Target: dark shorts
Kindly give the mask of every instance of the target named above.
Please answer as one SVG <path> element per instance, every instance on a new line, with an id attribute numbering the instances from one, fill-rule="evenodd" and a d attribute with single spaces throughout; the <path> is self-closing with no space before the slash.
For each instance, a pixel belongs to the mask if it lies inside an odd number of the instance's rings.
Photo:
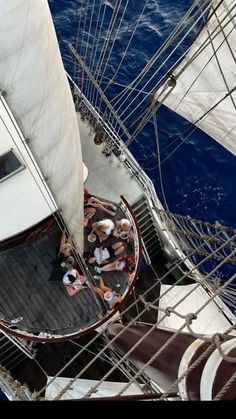
<path id="1" fill-rule="evenodd" d="M 93 205 L 89 204 L 84 204 L 84 209 L 90 208 L 94 208 Z"/>
<path id="2" fill-rule="evenodd" d="M 110 255 L 110 258 L 113 258 L 115 254 L 115 253 L 114 249 L 110 246 L 108 246 L 107 249 Z"/>

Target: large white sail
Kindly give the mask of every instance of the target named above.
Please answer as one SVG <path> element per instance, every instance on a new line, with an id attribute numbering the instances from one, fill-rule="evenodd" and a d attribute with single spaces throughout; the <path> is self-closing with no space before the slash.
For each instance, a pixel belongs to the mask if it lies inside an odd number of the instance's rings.
<path id="1" fill-rule="evenodd" d="M 236 38 L 235 19 L 234 14 L 235 0 L 229 0 L 223 3 L 217 8 L 220 0 L 214 0 L 210 12 L 211 18 L 200 33 L 189 52 L 181 63 L 175 70 L 173 74 L 176 76 L 177 82 L 175 87 L 164 101 L 164 104 L 199 127 L 227 149 L 234 154 L 236 154 L 236 92 L 231 90 L 235 89 L 236 69 L 236 65 L 235 61 L 236 51 Z M 187 65 L 185 70 L 182 74 L 182 69 Z M 213 8 L 217 10 L 213 14 Z M 190 65 L 188 61 L 193 59 Z"/>
<path id="2" fill-rule="evenodd" d="M 47 0 L 2 0 L 0 6 L 0 18 L 1 22 L 0 31 L 0 89 L 5 95 L 5 99 L 20 128 L 50 190 L 57 206 L 61 211 L 68 228 L 77 246 L 82 250 L 83 236 L 83 167 L 79 133 L 75 110 L 71 94 L 64 70 Z"/>

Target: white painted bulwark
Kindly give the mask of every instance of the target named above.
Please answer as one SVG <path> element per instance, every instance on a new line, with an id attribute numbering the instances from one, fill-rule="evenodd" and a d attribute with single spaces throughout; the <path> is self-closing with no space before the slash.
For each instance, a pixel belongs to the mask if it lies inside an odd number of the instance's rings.
<path id="1" fill-rule="evenodd" d="M 179 393 L 182 400 L 188 400 L 188 393 L 186 387 L 186 380 L 187 376 L 188 375 L 184 376 L 186 372 L 187 372 L 193 358 L 193 357 L 198 349 L 204 342 L 203 340 L 197 339 L 186 349 L 181 359 L 179 366 L 178 375 L 178 379 L 180 379 L 179 384 L 178 382 Z"/>
<path id="2" fill-rule="evenodd" d="M 29 139 L 29 147 L 42 173 L 59 208 L 76 245 L 82 250 L 83 246 L 83 166 L 78 125 L 72 97 L 62 61 L 54 28 L 47 0 L 1 0 L 0 15 L 0 87 L 5 96 L 6 101 L 20 128 L 25 138 Z M 37 204 L 30 211 L 38 211 Z M 32 194 L 30 189 L 26 194 Z"/>
<path id="3" fill-rule="evenodd" d="M 212 397 L 214 382 L 216 378 L 218 369 L 223 360 L 223 359 L 217 348 L 211 355 L 207 361 L 203 370 L 201 379 L 200 388 L 201 400 L 212 400 Z M 233 339 L 222 343 L 221 348 L 224 354 L 228 355 L 230 351 L 236 347 L 236 339 Z"/>
<path id="4" fill-rule="evenodd" d="M 44 219 L 56 210 L 56 204 L 53 205 L 53 201 L 49 197 L 48 192 L 41 180 L 40 176 L 28 151 L 28 146 L 23 144 L 21 136 L 14 126 L 12 116 L 3 99 L 0 99 L 0 157 L 12 149 L 18 160 L 22 163 L 23 168 L 0 182 L 0 216 L 1 222 L 0 237 L 0 241 L 4 240 L 28 229 Z"/>

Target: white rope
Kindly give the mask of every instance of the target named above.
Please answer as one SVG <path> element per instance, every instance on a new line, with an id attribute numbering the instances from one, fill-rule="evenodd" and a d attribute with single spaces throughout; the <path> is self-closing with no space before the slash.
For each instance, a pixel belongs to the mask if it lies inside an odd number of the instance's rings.
<path id="1" fill-rule="evenodd" d="M 84 39 L 86 32 L 86 23 L 87 15 L 89 8 L 89 0 L 86 3 L 85 15 L 83 19 L 83 28 L 81 30 L 80 50 L 79 54 L 82 58 L 83 57 L 83 53 L 82 53 L 84 46 L 85 42 Z M 84 71 L 82 71 L 82 76 L 81 89 L 83 92 L 84 76 Z"/>
<path id="2" fill-rule="evenodd" d="M 150 0 L 146 0 L 146 1 L 140 15 L 139 16 L 133 31 L 127 45 L 125 50 L 123 54 L 122 52 L 122 56 L 117 69 L 112 77 L 112 81 L 114 84 L 115 78 L 116 78 L 123 63 L 124 59 L 125 59 L 131 43 L 135 33 L 139 25 L 141 19 L 143 15 L 149 1 Z M 111 100 L 111 103 L 116 100 L 117 96 Z M 104 91 L 104 93 L 109 86 L 108 84 L 106 88 Z M 129 89 L 129 87 L 127 86 L 123 86 L 125 87 Z M 118 85 L 120 85 L 119 83 Z M 135 90 L 134 88 L 133 90 Z"/>
<path id="3" fill-rule="evenodd" d="M 121 26 L 123 22 L 124 17 L 127 10 L 128 4 L 129 4 L 129 0 L 126 0 L 126 3 L 121 17 L 117 28 L 114 35 L 112 44 L 110 49 L 106 60 L 104 64 L 103 65 L 103 69 L 102 73 L 100 77 L 100 80 L 97 80 L 99 84 L 100 84 L 106 69 L 108 63 L 112 52 L 113 52 L 114 45 L 117 39 L 117 37 L 119 33 Z M 101 67 L 102 69 L 102 66 Z"/>
<path id="4" fill-rule="evenodd" d="M 181 34 L 181 32 L 185 27 L 185 23 L 189 24 L 188 19 L 194 9 L 198 3 L 198 0 L 195 0 L 195 1 L 185 14 L 172 32 L 165 41 L 164 43 L 153 56 L 142 70 L 138 75 L 132 82 L 129 87 L 133 87 L 136 83 L 136 85 L 142 81 L 143 77 L 147 74 L 149 70 L 160 56 L 171 44 L 176 38 L 177 35 Z M 114 106 L 116 107 L 121 100 L 122 100 L 123 103 L 123 99 L 125 92 L 122 92 L 120 97 L 119 98 L 119 99 Z M 192 18 L 192 20 L 196 18 L 195 13 Z M 208 2 L 205 0 L 204 4 Z M 183 24 L 183 28 L 181 30 L 181 28 Z M 197 12 L 196 14 L 198 14 L 198 10 Z"/>
<path id="5" fill-rule="evenodd" d="M 97 21 L 93 36 L 93 41 L 91 49 L 90 58 L 90 60 L 88 65 L 93 75 L 94 62 L 95 64 L 97 50 L 99 43 L 101 31 L 103 24 L 105 13 L 106 6 L 105 4 L 104 11 L 100 26 L 100 31 L 99 28 L 100 16 L 102 9 L 102 3 L 101 1 L 100 6 L 96 17 Z M 90 98 L 90 94 L 89 93 L 91 85 L 91 81 L 89 79 L 86 84 L 84 93 L 85 95 L 88 99 Z"/>
<path id="6" fill-rule="evenodd" d="M 91 366 L 100 355 L 110 345 L 122 334 L 121 330 L 115 337 L 111 339 L 110 343 L 103 348 L 96 357 L 85 366 L 57 396 L 56 400 L 61 398 L 61 397 L 67 390 L 72 383 L 77 379 L 87 370 L 89 366 Z M 154 324 L 153 326 L 138 342 L 123 356 L 122 361 L 124 361 L 134 350 L 138 346 L 151 332 L 161 322 L 165 316 L 160 319 L 158 323 Z M 100 383 L 104 381 L 120 364 L 122 362 L 120 361 L 100 380 L 98 384 L 91 389 L 84 397 L 89 396 L 96 390 Z M 199 309 L 194 313 L 197 314 L 213 299 L 218 295 L 219 291 L 216 291 L 214 295 Z M 193 292 L 206 281 L 205 280 L 197 284 L 195 288 L 190 291 L 187 295 L 182 298 L 182 300 L 184 299 Z M 220 288 L 223 289 L 232 281 L 236 275 L 236 274 L 231 278 Z M 208 274 L 210 275 L 218 268 L 216 267 Z M 181 300 L 175 304 L 174 308 L 180 304 Z M 180 331 L 186 326 L 184 325 L 178 330 Z M 129 326 L 127 325 L 122 331 L 126 330 Z M 129 325 L 133 323 L 135 321 L 130 321 Z M 218 266 L 222 265 L 224 263 L 222 262 Z M 160 297 L 154 301 L 156 302 Z M 236 253 L 236 250 L 233 252 Z"/>
<path id="7" fill-rule="evenodd" d="M 39 396 L 54 380 L 56 378 L 62 373 L 63 373 L 64 369 L 68 367 L 77 357 L 83 353 L 83 351 L 99 338 L 105 331 L 102 331 L 99 333 L 86 344 L 83 349 L 73 356 L 71 360 L 64 366 L 62 368 L 48 384 L 41 389 L 38 393 Z M 160 284 L 169 274 L 173 270 L 177 267 L 181 265 L 184 261 L 188 259 L 188 255 L 187 257 L 180 261 L 176 264 L 167 272 L 160 278 L 151 286 L 143 294 L 144 297 L 147 294 Z M 172 289 L 184 278 L 189 274 L 185 272 L 182 277 L 174 284 L 170 287 L 169 291 Z M 127 324 L 123 330 L 125 330 L 131 325 L 135 323 L 135 321 L 139 319 L 139 316 L 136 316 L 132 321 Z M 204 260 L 195 266 L 190 272 L 194 271 L 198 267 L 205 261 L 211 257 L 207 256 Z M 135 301 L 120 314 L 123 315 L 130 310 L 129 309 L 135 305 Z M 108 346 L 109 348 L 118 337 L 123 332 L 119 332 L 117 336 L 110 341 Z M 101 351 L 100 351 L 98 356 L 92 361 L 95 362 L 98 357 L 105 351 L 107 347 L 106 347 Z M 154 300 L 153 303 L 154 304 L 158 302 L 160 298 L 160 296 Z M 144 308 L 140 315 L 144 314 L 147 308 Z M 166 295 L 168 291 L 167 289 L 162 296 Z M 204 283 L 203 281 L 202 283 L 197 285 L 197 287 Z M 115 323 L 115 320 L 109 324 Z M 180 301 L 181 303 L 184 298 Z M 195 287 L 193 291 L 197 288 Z M 141 298 L 139 297 L 139 298 L 141 302 Z M 108 326 L 104 329 L 106 330 Z M 161 320 L 163 320 L 164 316 Z"/>
<path id="8" fill-rule="evenodd" d="M 112 15 L 107 32 L 106 33 L 105 39 L 95 70 L 96 73 L 100 73 L 102 66 L 102 64 L 106 54 L 111 38 L 114 28 L 116 21 L 117 16 L 122 3 L 122 0 L 116 0 L 115 6 Z M 94 101 L 94 105 L 96 108 L 97 98 L 97 90 L 96 92 Z M 97 83 L 97 79 L 95 79 L 96 81 Z"/>
<path id="9" fill-rule="evenodd" d="M 83 12 L 83 7 L 85 3 L 86 0 L 83 0 L 79 10 L 79 6 L 77 4 L 76 16 L 80 10 L 80 14 L 78 24 L 77 33 L 75 41 L 75 49 L 78 50 L 79 40 L 80 32 L 80 28 Z M 75 79 L 77 64 L 77 62 L 74 58 L 74 79 Z"/>
<path id="10" fill-rule="evenodd" d="M 52 379 L 51 381 L 38 392 L 38 396 L 39 395 L 62 373 L 63 373 L 64 369 L 68 367 L 76 358 L 94 342 L 103 334 L 103 330 L 97 335 L 91 339 L 91 341 L 86 344 L 82 350 L 73 356 L 69 362 L 64 366 L 62 368 Z M 184 259 L 175 264 L 163 277 L 159 279 L 153 267 L 152 268 L 158 280 L 147 290 L 143 293 L 143 297 L 144 296 L 151 291 L 160 284 L 162 280 L 166 278 L 169 273 L 177 267 L 184 262 Z M 135 301 L 120 314 L 123 315 L 128 312 L 130 308 L 134 307 L 135 303 Z M 135 321 L 139 319 L 139 316 L 136 316 L 129 324 L 129 325 L 135 323 Z M 188 274 L 184 274 L 182 278 L 181 278 L 175 283 L 177 284 Z M 141 313 L 141 315 L 146 312 L 146 307 Z M 158 301 L 159 297 L 154 302 L 154 303 Z M 139 298 L 140 302 L 141 300 L 141 295 Z M 116 322 L 116 320 L 111 323 L 112 324 Z M 174 286 L 176 285 L 172 285 L 171 290 Z M 164 295 L 168 292 L 166 291 L 165 291 Z M 188 257 L 184 258 L 187 260 Z"/>
<path id="11" fill-rule="evenodd" d="M 165 65 L 176 51 L 181 45 L 190 33 L 202 18 L 202 13 L 196 20 L 177 44 L 167 57 L 161 64 L 144 85 L 143 88 L 148 90 L 147 87 L 153 79 L 158 73 Z M 119 116 L 121 116 L 128 111 L 129 107 L 133 104 L 134 101 L 136 101 L 139 95 L 137 94 L 131 101 L 127 107 L 123 109 Z M 124 122 L 128 117 L 132 116 L 134 112 L 136 112 L 137 108 L 141 106 L 143 104 L 144 100 L 143 98 L 139 103 L 130 113 L 125 119 L 124 117 Z M 150 92 L 155 91 L 155 87 L 150 90 Z M 185 55 L 187 51 L 185 51 L 183 55 Z M 171 73 L 169 69 L 167 73 Z M 117 111 L 121 108 L 119 107 L 120 108 L 116 109 Z M 166 78 L 166 74 L 164 77 Z M 157 83 L 160 84 L 160 82 Z M 209 5 L 208 8 L 210 7 Z"/>
<path id="12" fill-rule="evenodd" d="M 97 74 L 96 67 L 96 58 L 98 50 L 99 44 L 99 42 L 101 38 L 102 30 L 106 13 L 107 3 L 105 3 L 105 5 L 101 21 L 100 28 L 97 38 L 97 41 L 94 53 L 93 54 L 93 59 L 92 64 L 90 68 L 91 69 L 91 73 L 95 75 Z M 90 90 L 88 91 L 88 95 L 87 97 L 90 102 L 90 103 L 94 104 L 94 96 L 96 92 L 96 88 L 91 82 L 90 86 Z M 102 3 L 101 6 L 102 8 Z"/>
<path id="13" fill-rule="evenodd" d="M 183 38 L 176 46 L 169 55 L 162 63 L 157 70 L 156 70 L 143 87 L 145 89 L 146 89 L 148 85 L 153 78 L 163 66 L 169 59 L 182 42 L 182 41 L 192 29 L 197 22 L 195 22 L 195 23 L 188 31 Z M 136 97 L 131 101 L 127 107 L 120 115 L 120 117 L 126 112 L 128 113 L 127 117 L 123 119 L 124 123 L 134 112 L 136 112 L 139 107 L 142 109 L 141 105 L 142 105 L 145 99 L 144 97 L 135 108 L 130 112 L 128 112 L 128 109 L 134 101 L 138 96 L 137 94 Z M 155 91 L 162 82 L 162 80 L 166 79 L 167 74 L 171 73 L 173 69 L 173 67 L 176 67 L 177 63 L 182 59 L 191 48 L 190 46 L 189 49 L 182 54 L 182 55 L 177 61 L 172 68 L 167 71 L 166 75 L 162 77 L 162 78 L 150 92 L 150 93 Z M 198 54 L 205 49 L 214 38 L 219 34 L 222 29 L 220 29 L 207 43 L 207 39 L 205 42 L 202 46 L 200 46 L 197 52 L 194 57 L 196 58 L 197 54 Z M 225 24 L 224 28 L 233 20 L 235 16 L 231 16 L 231 17 L 230 21 Z M 228 15 L 224 17 L 221 22 L 222 23 L 232 10 L 231 10 L 226 14 Z M 176 77 L 177 79 L 182 72 L 184 70 L 182 69 L 180 73 L 174 76 Z M 220 23 L 214 30 L 211 35 L 215 32 L 220 25 Z M 133 126 L 134 125 L 138 122 L 139 118 L 137 120 L 133 122 Z M 193 61 L 189 60 L 188 65 Z M 200 16 L 198 19 L 202 18 Z M 186 64 L 185 69 L 187 66 Z M 118 111 L 119 107 L 117 110 Z"/>
<path id="14" fill-rule="evenodd" d="M 227 392 L 230 388 L 232 384 L 236 381 L 236 371 L 235 371 L 228 381 L 225 384 L 217 394 L 214 398 L 213 401 L 217 401 L 222 399 L 222 398 Z"/>
<path id="15" fill-rule="evenodd" d="M 159 169 L 159 175 L 161 191 L 164 202 L 165 207 L 168 212 L 169 210 L 168 205 L 166 199 L 163 183 L 161 166 L 160 163 L 160 146 L 158 130 L 157 123 L 157 115 L 154 115 L 153 118 L 154 128 L 156 144 L 157 148 L 157 152 Z"/>
<path id="16" fill-rule="evenodd" d="M 95 4 L 96 0 L 93 0 L 92 11 L 90 17 L 89 30 L 88 28 L 87 36 L 86 47 L 84 56 L 83 60 L 86 65 L 87 58 L 87 54 L 89 42 L 90 37 L 92 36 L 91 33 L 92 26 L 93 20 L 95 9 Z M 84 88 L 84 92 L 85 91 L 89 82 L 88 78 L 87 80 Z M 91 60 L 91 56 L 90 54 L 90 58 Z M 91 55 L 91 52 L 90 53 Z"/>

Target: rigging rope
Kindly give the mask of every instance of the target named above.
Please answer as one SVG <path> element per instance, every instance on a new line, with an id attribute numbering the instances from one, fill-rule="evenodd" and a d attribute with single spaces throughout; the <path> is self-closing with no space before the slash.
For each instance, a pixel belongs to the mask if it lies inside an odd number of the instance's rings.
<path id="1" fill-rule="evenodd" d="M 164 61 L 158 69 L 154 72 L 152 76 L 144 86 L 143 88 L 146 88 L 149 83 L 157 73 L 162 67 L 169 59 L 188 34 L 192 29 L 197 22 L 195 22 L 195 23 L 188 31 L 183 38 L 177 45 L 174 49 Z M 145 99 L 144 97 L 139 103 L 129 114 L 123 121 L 125 122 L 133 113 L 137 111 L 138 107 L 139 109 L 143 103 Z M 135 98 L 131 101 L 127 107 L 120 115 L 120 118 L 124 113 L 126 111 L 128 111 L 128 109 L 134 101 L 138 96 L 138 93 Z M 198 52 L 199 53 L 200 50 L 201 52 L 209 45 L 210 41 L 207 44 L 207 39 L 204 45 L 199 47 Z M 166 75 L 162 77 L 162 80 L 166 79 L 167 74 L 170 74 L 176 66 L 176 62 L 173 67 L 169 69 Z M 161 83 L 163 81 L 159 81 L 155 87 L 150 91 L 150 93 L 156 90 Z M 177 61 L 177 63 L 182 59 L 191 48 L 190 46 L 189 48 Z M 132 125 L 135 125 L 138 121 L 140 117 L 140 115 L 134 122 Z M 227 22 L 226 26 L 231 22 L 234 17 L 231 16 L 230 22 Z M 209 21 L 213 13 L 213 11 L 208 18 L 208 22 Z M 181 73 L 179 73 L 174 77 L 178 78 Z M 215 35 L 213 39 L 218 35 L 221 30 L 220 28 L 220 31 Z M 228 12 L 227 16 L 229 15 L 233 8 Z M 215 10 L 218 8 L 221 3 L 221 1 L 216 8 Z M 217 27 L 213 32 L 213 33 L 217 30 L 218 26 Z M 165 100 L 164 96 L 161 103 Z M 224 17 L 222 21 L 224 21 L 225 17 Z M 187 69 L 187 66 L 183 67 Z M 190 65 L 190 60 L 188 65 Z M 200 19 L 201 15 L 198 19 Z"/>
<path id="2" fill-rule="evenodd" d="M 100 355 L 100 354 L 104 352 L 107 347 L 106 345 L 93 360 L 86 365 L 71 381 L 70 385 L 86 371 L 89 366 L 91 366 Z M 119 364 L 119 363 L 108 372 L 103 378 L 101 382 L 105 380 L 114 370 Z M 135 344 L 128 352 L 123 358 L 123 360 L 126 359 L 129 354 L 133 352 L 137 345 L 138 346 L 138 342 L 136 346 Z M 64 392 L 69 388 L 69 383 L 59 394 L 55 399 L 59 399 Z M 201 283 L 198 283 L 194 289 L 190 291 L 187 295 L 190 295 L 191 293 L 205 282 L 205 278 Z M 112 344 L 122 332 L 121 330 L 114 338 L 112 338 L 108 346 Z M 223 289 L 234 279 L 230 279 L 220 288 Z M 136 316 L 123 330 L 127 330 L 126 329 L 130 324 L 134 323 L 137 318 Z M 145 336 L 149 335 L 149 334 L 157 325 L 156 323 L 151 329 Z M 217 268 L 214 268 L 206 277 L 212 274 Z M 219 291 L 216 291 L 211 299 L 218 295 Z M 159 300 L 160 296 L 153 302 L 155 303 Z M 175 308 L 181 302 L 177 302 L 174 307 Z M 225 262 L 221 262 L 218 266 L 222 265 Z M 152 287 L 150 287 L 148 291 L 149 292 Z M 201 311 L 201 307 L 197 312 Z M 196 267 L 192 269 L 195 271 Z M 205 307 L 205 304 L 202 306 Z M 159 320 L 162 321 L 163 319 Z M 234 253 L 236 252 L 235 250 Z"/>
<path id="3" fill-rule="evenodd" d="M 160 146 L 158 130 L 157 123 L 157 116 L 155 115 L 154 114 L 153 119 L 154 127 L 156 144 L 157 148 L 158 163 L 159 169 L 159 175 L 161 191 L 164 202 L 165 208 L 169 211 L 168 205 L 166 199 L 164 189 L 162 176 L 162 172 L 160 162 Z"/>
<path id="4" fill-rule="evenodd" d="M 83 353 L 83 350 L 87 349 L 90 345 L 96 341 L 104 332 L 102 329 L 100 332 L 85 345 L 83 349 L 73 356 L 69 362 L 59 371 L 57 373 L 51 381 L 38 392 L 38 395 L 42 394 L 42 393 L 54 380 L 56 378 L 62 374 L 65 368 L 67 368 L 77 357 Z M 181 260 L 173 264 L 173 267 L 160 278 L 159 279 L 153 267 L 152 268 L 156 276 L 157 281 L 144 292 L 143 295 L 144 296 L 155 289 L 172 271 L 181 265 L 185 261 L 187 261 L 189 256 L 191 256 L 190 252 L 190 255 L 186 256 Z M 182 277 L 177 280 L 170 288 L 170 290 L 180 283 L 189 273 L 184 273 Z M 135 302 L 134 302 L 121 312 L 121 316 L 122 315 L 126 314 L 131 308 L 135 306 Z M 128 325 L 135 323 L 135 321 L 139 319 L 139 316 L 136 316 Z M 199 263 L 189 272 L 196 270 L 201 263 Z M 157 303 L 160 297 L 159 297 L 152 303 Z M 140 315 L 144 314 L 147 309 L 144 309 Z M 168 292 L 169 291 L 164 291 L 163 296 Z M 209 256 L 204 259 L 207 260 L 209 259 Z M 137 299 L 141 301 L 141 296 Z M 111 324 L 115 323 L 116 321 L 109 323 Z"/>
<path id="5" fill-rule="evenodd" d="M 161 55 L 181 33 L 184 29 L 186 24 L 189 24 L 189 20 L 188 22 L 189 17 L 194 9 L 198 4 L 198 0 L 195 0 L 195 1 L 180 21 L 177 26 L 167 38 L 164 43 L 158 50 L 138 75 L 132 82 L 129 86 L 130 88 L 137 84 L 141 82 L 144 77 L 155 63 L 157 60 Z M 123 99 L 125 92 L 121 92 L 121 97 L 120 95 L 118 102 L 114 104 L 115 108 L 117 104 Z M 193 22 L 196 18 L 197 13 L 198 15 L 198 9 L 197 12 L 192 16 Z M 204 0 L 204 5 L 208 3 L 208 0 Z M 119 107 L 118 107 L 117 111 L 121 108 Z M 128 95 L 126 99 L 130 96 Z M 123 106 L 123 102 L 122 100 L 122 104 Z M 182 27 L 183 24 L 183 29 Z"/>
<path id="6" fill-rule="evenodd" d="M 140 15 L 139 16 L 133 31 L 127 45 L 125 50 L 121 55 L 121 59 L 115 72 L 112 78 L 111 82 L 114 83 L 116 78 L 123 63 L 124 59 L 125 59 L 131 43 L 135 33 L 137 29 L 143 15 L 149 1 L 150 0 L 146 0 L 146 1 Z M 116 101 L 117 96 L 111 100 L 111 104 L 115 99 Z M 108 84 L 106 88 L 104 91 L 104 93 L 109 86 Z M 128 88 L 130 87 L 126 86 L 124 86 Z M 135 90 L 134 88 L 133 90 Z"/>
<path id="7" fill-rule="evenodd" d="M 167 57 L 161 64 L 148 80 L 143 87 L 145 90 L 152 80 L 162 68 L 180 46 L 187 37 L 192 30 L 197 24 L 202 17 L 202 13 L 196 20 L 193 24 L 184 35 Z M 137 110 L 143 103 L 145 99 L 144 97 L 135 108 L 131 111 L 127 117 L 123 119 L 124 122 L 134 114 Z M 120 113 L 120 118 L 123 115 L 138 97 L 139 95 L 137 94 L 125 109 Z M 161 85 L 161 82 L 159 82 L 150 90 L 150 94 L 153 94 L 156 90 L 158 85 Z M 169 69 L 163 77 L 162 80 L 166 80 L 167 75 L 172 74 L 172 69 Z M 186 56 L 186 50 L 182 56 Z M 137 120 L 132 124 L 134 125 L 137 121 Z M 209 4 L 208 9 L 210 6 Z"/>
<path id="8" fill-rule="evenodd" d="M 105 5 L 100 27 L 100 32 L 98 32 L 100 17 L 100 16 L 102 9 L 102 3 L 101 1 L 97 16 L 97 21 L 95 29 L 93 36 L 93 42 L 91 47 L 90 60 L 88 66 L 88 67 L 94 75 L 93 70 L 95 63 L 96 58 L 97 50 L 99 43 L 100 36 L 101 30 L 103 26 L 103 23 L 105 15 L 106 5 Z M 89 100 L 90 98 L 90 94 L 89 92 L 91 84 L 88 78 L 85 88 L 85 95 Z M 76 58 L 74 56 L 75 62 L 77 62 Z M 74 49 L 77 51 L 77 48 Z"/>

